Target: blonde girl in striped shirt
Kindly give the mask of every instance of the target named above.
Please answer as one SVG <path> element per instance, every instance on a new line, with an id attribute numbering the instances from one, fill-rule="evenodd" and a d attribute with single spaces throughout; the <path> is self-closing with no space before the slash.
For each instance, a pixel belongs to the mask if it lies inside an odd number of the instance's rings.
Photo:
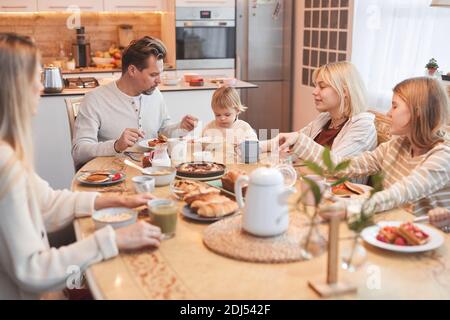
<path id="1" fill-rule="evenodd" d="M 391 111 L 387 114 L 392 118 L 391 134 L 395 136 L 389 141 L 379 146 L 376 150 L 367 152 L 355 157 L 351 157 L 351 166 L 341 174 L 351 178 L 368 176 L 378 173 L 383 173 L 385 190 L 378 193 L 365 203 L 365 209 L 379 212 L 402 206 L 417 215 L 426 214 L 429 210 L 440 207 L 450 210 L 450 143 L 446 134 L 449 122 L 449 102 L 445 91 L 438 81 L 432 78 L 420 77 L 406 80 L 397 85 L 394 89 Z M 318 145 L 310 138 L 300 132 L 296 133 L 280 134 L 278 138 L 281 152 L 293 145 L 293 153 L 301 159 L 321 162 L 322 147 Z M 332 157 L 335 162 L 339 162 L 345 159 L 332 153 Z"/>

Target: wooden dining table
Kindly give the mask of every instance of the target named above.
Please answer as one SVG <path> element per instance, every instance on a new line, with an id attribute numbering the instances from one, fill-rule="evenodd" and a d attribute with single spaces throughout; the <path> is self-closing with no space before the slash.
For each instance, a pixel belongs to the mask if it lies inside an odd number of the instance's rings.
<path id="1" fill-rule="evenodd" d="M 203 242 L 203 232 L 209 225 L 186 219 L 179 214 L 175 238 L 163 241 L 158 249 L 147 248 L 131 252 L 122 252 L 115 258 L 90 266 L 86 272 L 86 277 L 91 291 L 96 299 L 176 299 L 239 300 L 243 299 L 258 300 L 277 300 L 320 299 L 319 295 L 307 285 L 310 281 L 325 280 L 327 275 L 327 253 L 310 260 L 286 263 L 257 263 L 240 261 L 217 254 L 209 250 Z M 354 272 L 339 269 L 339 278 L 357 287 L 357 292 L 336 297 L 340 299 L 450 299 L 450 237 L 443 233 L 446 243 L 438 249 L 423 253 L 399 253 L 383 250 L 363 243 L 366 253 L 365 261 Z M 72 191 L 96 191 L 102 194 L 134 194 L 131 177 L 141 174 L 138 170 L 128 167 L 124 163 L 124 157 L 99 157 L 86 164 L 81 170 L 121 170 L 127 175 L 125 182 L 109 187 L 94 188 L 81 185 L 74 178 L 72 186 Z M 77 219 L 74 223 L 77 239 L 81 240 L 92 234 L 95 230 L 93 220 L 89 217 Z M 376 221 L 411 221 L 414 217 L 404 209 L 396 209 L 376 215 Z M 348 228 L 346 223 L 341 223 L 339 247 L 341 253 L 348 251 L 353 244 L 353 234 Z M 228 169 L 239 169 L 249 173 L 263 164 L 236 164 L 227 164 Z M 168 186 L 157 188 L 154 192 L 155 197 L 175 199 Z M 328 227 L 324 224 L 319 231 L 327 238 Z M 184 201 L 177 201 L 180 209 L 184 206 Z M 298 194 L 292 196 L 291 202 L 297 200 Z M 294 210 L 291 215 L 301 214 Z M 300 182 L 295 185 L 300 190 Z"/>

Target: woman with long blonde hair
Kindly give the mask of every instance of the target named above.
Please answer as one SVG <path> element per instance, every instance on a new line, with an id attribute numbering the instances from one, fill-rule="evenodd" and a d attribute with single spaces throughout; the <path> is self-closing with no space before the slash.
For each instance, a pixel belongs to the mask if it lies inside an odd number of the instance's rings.
<path id="1" fill-rule="evenodd" d="M 0 203 L 0 299 L 27 299 L 40 298 L 42 294 L 56 291 L 60 292 L 64 288 L 69 270 L 75 266 L 82 272 L 90 265 L 116 256 L 119 250 L 133 249 L 146 246 L 159 246 L 161 233 L 158 228 L 142 222 L 116 231 L 109 226 L 100 230 L 83 240 L 59 249 L 51 248 L 47 238 L 47 232 L 59 230 L 71 223 L 75 217 L 86 216 L 99 209 L 110 207 L 121 207 L 134 208 L 142 205 L 152 198 L 151 194 L 131 196 L 101 196 L 96 193 L 74 193 L 67 191 L 55 191 L 34 172 L 31 130 L 31 120 L 36 111 L 42 86 L 40 82 L 40 55 L 34 43 L 28 38 L 8 33 L 0 33 Z"/>
<path id="2" fill-rule="evenodd" d="M 351 178 L 376 174 L 381 172 L 384 176 L 384 184 L 385 190 L 374 195 L 365 205 L 367 211 L 378 212 L 402 206 L 416 215 L 422 215 L 435 208 L 443 208 L 431 212 L 432 217 L 437 214 L 437 220 L 443 220 L 448 219 L 448 210 L 450 210 L 450 143 L 446 135 L 447 126 L 449 122 L 449 103 L 447 95 L 441 84 L 436 79 L 422 77 L 405 80 L 398 84 L 393 91 L 392 107 L 388 115 L 392 120 L 391 134 L 396 136 L 389 141 L 379 146 L 376 150 L 367 152 L 355 157 L 348 157 L 352 164 L 341 174 Z M 281 151 L 293 145 L 293 153 L 300 158 L 321 163 L 323 148 L 314 143 L 309 137 L 302 133 L 293 134 L 282 134 L 278 137 Z M 332 159 L 337 162 L 345 159 L 332 152 Z"/>
<path id="3" fill-rule="evenodd" d="M 367 112 L 366 89 L 359 73 L 355 66 L 349 62 L 337 62 L 322 66 L 313 72 L 313 78 L 315 86 L 313 93 L 314 101 L 316 108 L 320 113 L 318 117 L 300 131 L 319 145 L 329 147 L 335 154 L 343 157 L 356 155 L 366 151 L 375 149 L 377 145 L 377 137 L 373 114 Z M 274 140 L 262 143 L 263 152 L 271 149 Z M 297 132 L 289 134 L 295 137 Z"/>

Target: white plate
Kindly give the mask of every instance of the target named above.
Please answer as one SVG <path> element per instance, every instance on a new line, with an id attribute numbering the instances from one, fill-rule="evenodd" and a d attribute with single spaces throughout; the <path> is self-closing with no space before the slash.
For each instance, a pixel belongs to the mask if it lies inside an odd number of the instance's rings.
<path id="1" fill-rule="evenodd" d="M 339 200 L 343 200 L 360 199 L 367 199 L 370 197 L 371 191 L 374 189 L 370 186 L 368 186 L 363 184 L 351 183 L 359 187 L 364 190 L 364 193 L 359 195 L 358 194 L 354 194 L 350 196 L 343 196 L 334 194 L 330 189 L 330 191 L 331 197 Z"/>
<path id="2" fill-rule="evenodd" d="M 141 147 L 148 150 L 153 150 L 157 148 L 155 147 L 150 147 L 148 144 L 149 141 L 155 140 L 155 138 L 153 139 L 148 139 L 139 141 L 137 144 Z M 167 143 L 163 143 L 165 144 L 159 144 L 162 145 L 167 145 Z"/>
<path id="3" fill-rule="evenodd" d="M 88 176 L 97 171 L 87 172 L 83 172 L 79 174 L 76 176 L 76 180 L 80 183 L 85 185 L 96 186 L 107 186 L 117 184 L 124 181 L 126 179 L 126 175 L 122 172 L 113 170 L 110 170 L 110 174 L 107 180 L 106 180 L 102 182 L 91 182 L 84 180 Z M 123 176 L 119 180 L 113 181 L 112 180 L 113 176 L 117 173 L 119 173 Z"/>
<path id="4" fill-rule="evenodd" d="M 230 217 L 237 213 L 239 210 L 236 211 L 229 214 L 225 216 L 219 217 L 203 217 L 201 216 L 196 213 L 194 213 L 188 205 L 187 205 L 183 207 L 181 212 L 183 216 L 189 219 L 201 222 L 213 222 L 218 221 L 225 218 Z"/>
<path id="5" fill-rule="evenodd" d="M 369 227 L 363 230 L 361 234 L 362 239 L 373 246 L 391 251 L 405 253 L 413 253 L 424 252 L 437 249 L 444 244 L 444 238 L 439 231 L 429 226 L 421 224 L 416 224 L 419 228 L 429 235 L 429 240 L 426 244 L 417 246 L 401 246 L 385 243 L 376 239 L 379 231 L 382 227 L 389 226 L 397 227 L 406 222 L 402 221 L 387 221 L 383 222 L 379 222 L 377 225 Z"/>

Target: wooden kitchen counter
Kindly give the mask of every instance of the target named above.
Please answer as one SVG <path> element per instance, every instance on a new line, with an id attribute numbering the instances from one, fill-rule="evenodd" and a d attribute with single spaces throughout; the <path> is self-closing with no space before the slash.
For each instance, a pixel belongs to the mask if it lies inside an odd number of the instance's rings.
<path id="1" fill-rule="evenodd" d="M 122 253 L 116 258 L 91 266 L 87 272 L 87 276 L 90 287 L 96 299 L 290 299 L 319 299 L 318 295 L 308 287 L 308 281 L 326 278 L 326 254 L 309 261 L 278 264 L 249 263 L 226 258 L 214 253 L 206 248 L 202 240 L 202 234 L 207 225 L 189 221 L 179 216 L 176 237 L 163 241 L 158 250 L 142 250 L 131 253 Z M 344 299 L 450 299 L 450 236 L 444 235 L 445 243 L 439 250 L 421 254 L 402 254 L 385 251 L 366 245 L 367 255 L 367 263 L 354 273 L 340 270 L 340 277 L 354 283 L 358 288 L 358 293 L 340 297 Z M 97 158 L 88 163 L 82 170 L 116 169 L 125 171 L 128 179 L 118 186 L 100 189 L 101 192 L 132 193 L 131 178 L 139 173 L 136 170 L 125 166 L 122 158 Z M 74 221 L 78 240 L 88 237 L 94 230 L 94 224 L 90 217 Z M 412 216 L 404 210 L 399 209 L 377 215 L 377 220 L 411 220 Z M 162 187 L 154 192 L 157 197 L 171 198 L 169 187 Z M 227 168 L 237 168 L 250 172 L 258 165 L 230 164 Z M 72 189 L 78 191 L 94 191 L 95 189 L 80 186 L 74 179 Z M 341 237 L 347 237 L 351 235 L 345 224 L 341 225 Z M 341 240 L 340 249 L 351 247 L 352 240 Z M 327 228 L 321 230 L 326 236 Z M 183 202 L 178 202 L 179 206 L 183 206 Z"/>
<path id="2" fill-rule="evenodd" d="M 196 87 L 190 86 L 184 82 L 180 82 L 177 86 L 165 86 L 161 84 L 158 87 L 161 92 L 172 92 L 195 91 L 202 91 L 209 90 L 207 91 L 215 90 L 220 87 L 220 85 L 205 81 L 205 85 L 200 87 Z M 69 96 L 84 95 L 89 92 L 96 88 L 87 88 L 85 89 L 65 89 L 60 93 L 42 93 L 41 95 L 42 97 L 61 96 Z M 254 84 L 243 81 L 238 80 L 234 88 L 239 89 L 247 89 L 258 88 L 258 86 Z"/>

